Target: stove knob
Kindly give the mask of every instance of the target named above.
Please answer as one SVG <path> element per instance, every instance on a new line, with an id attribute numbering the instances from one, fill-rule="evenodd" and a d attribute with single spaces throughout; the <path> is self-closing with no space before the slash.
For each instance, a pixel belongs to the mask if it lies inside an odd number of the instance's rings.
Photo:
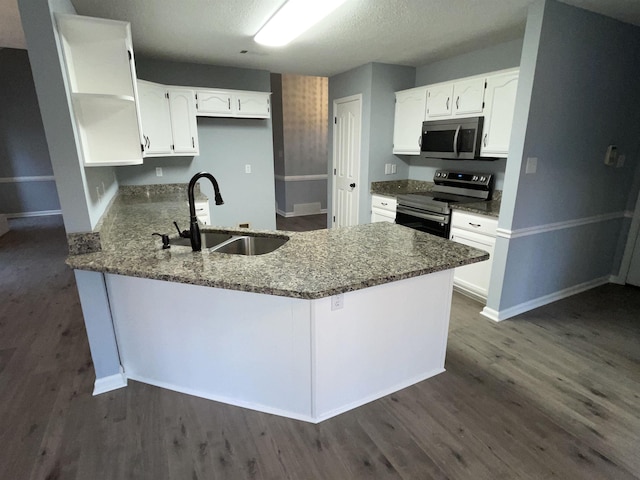
<path id="1" fill-rule="evenodd" d="M 482 176 L 481 178 L 480 176 L 480 181 L 483 182 L 485 182 L 486 178 L 487 177 Z"/>
<path id="2" fill-rule="evenodd" d="M 478 180 L 478 176 L 476 176 L 474 175 L 472 179 L 472 181 L 476 181 Z"/>

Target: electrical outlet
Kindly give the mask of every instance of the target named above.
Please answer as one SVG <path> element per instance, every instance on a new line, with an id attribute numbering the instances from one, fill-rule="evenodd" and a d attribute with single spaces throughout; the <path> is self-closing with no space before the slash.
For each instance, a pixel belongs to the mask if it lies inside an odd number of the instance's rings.
<path id="1" fill-rule="evenodd" d="M 157 177 L 161 177 L 163 176 L 163 172 L 161 167 L 156 167 L 156 175 Z"/>
<path id="2" fill-rule="evenodd" d="M 395 164 L 391 164 L 391 174 L 396 174 L 397 172 L 397 165 Z"/>
<path id="3" fill-rule="evenodd" d="M 536 173 L 537 169 L 537 165 L 538 159 L 537 157 L 528 157 L 526 163 L 525 175 L 526 174 L 532 174 Z"/>
<path id="4" fill-rule="evenodd" d="M 246 164 L 245 167 L 245 173 L 250 174 L 252 173 L 251 165 L 250 164 Z"/>
<path id="5" fill-rule="evenodd" d="M 240 223 L 238 224 L 238 228 L 248 228 L 246 229 L 250 228 L 250 223 L 248 222 L 244 223 Z"/>
<path id="6" fill-rule="evenodd" d="M 331 309 L 332 311 L 342 309 L 344 305 L 344 294 L 339 294 L 331 297 Z"/>
<path id="7" fill-rule="evenodd" d="M 626 157 L 625 155 L 619 155 L 617 158 L 616 168 L 620 168 L 624 166 L 625 161 Z"/>

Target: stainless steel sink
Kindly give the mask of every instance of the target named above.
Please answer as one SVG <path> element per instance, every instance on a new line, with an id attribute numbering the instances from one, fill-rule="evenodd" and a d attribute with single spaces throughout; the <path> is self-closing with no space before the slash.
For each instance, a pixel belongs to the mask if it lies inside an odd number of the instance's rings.
<path id="1" fill-rule="evenodd" d="M 232 238 L 232 235 L 227 233 L 211 232 L 201 232 L 201 236 L 202 246 L 203 249 L 210 248 L 214 247 Z M 190 238 L 186 238 L 178 237 L 170 240 L 170 245 L 183 246 L 187 246 L 191 247 Z"/>
<path id="2" fill-rule="evenodd" d="M 261 236 L 251 236 L 247 235 L 234 238 L 210 250 L 213 252 L 242 255 L 260 255 L 272 252 L 286 243 L 289 238 Z"/>

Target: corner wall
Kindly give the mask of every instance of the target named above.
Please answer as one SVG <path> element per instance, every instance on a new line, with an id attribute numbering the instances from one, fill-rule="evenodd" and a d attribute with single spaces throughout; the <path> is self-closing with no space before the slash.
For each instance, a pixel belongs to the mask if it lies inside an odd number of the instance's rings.
<path id="1" fill-rule="evenodd" d="M 640 89 L 636 86 L 640 73 L 640 28 L 552 0 L 535 2 L 530 11 L 521 64 L 521 74 L 509 160 L 507 166 L 498 240 L 487 307 L 504 318 L 607 281 L 619 267 L 621 237 L 626 238 L 629 220 L 624 214 L 632 198 L 637 198 L 637 186 L 633 187 L 633 178 L 639 162 L 640 136 Z M 604 166 L 604 155 L 608 144 L 616 144 L 627 159 L 623 168 Z M 527 157 L 536 157 L 538 161 L 536 174 L 525 174 Z"/>

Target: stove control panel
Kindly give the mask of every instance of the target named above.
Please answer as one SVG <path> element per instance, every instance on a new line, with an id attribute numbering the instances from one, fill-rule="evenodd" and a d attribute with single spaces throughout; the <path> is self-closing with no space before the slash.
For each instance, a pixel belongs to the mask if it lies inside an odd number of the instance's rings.
<path id="1" fill-rule="evenodd" d="M 439 184 L 444 184 L 453 185 L 457 184 L 462 185 L 469 185 L 489 187 L 492 180 L 493 174 L 483 173 L 455 172 L 451 171 L 439 170 L 434 174 L 434 183 Z"/>

